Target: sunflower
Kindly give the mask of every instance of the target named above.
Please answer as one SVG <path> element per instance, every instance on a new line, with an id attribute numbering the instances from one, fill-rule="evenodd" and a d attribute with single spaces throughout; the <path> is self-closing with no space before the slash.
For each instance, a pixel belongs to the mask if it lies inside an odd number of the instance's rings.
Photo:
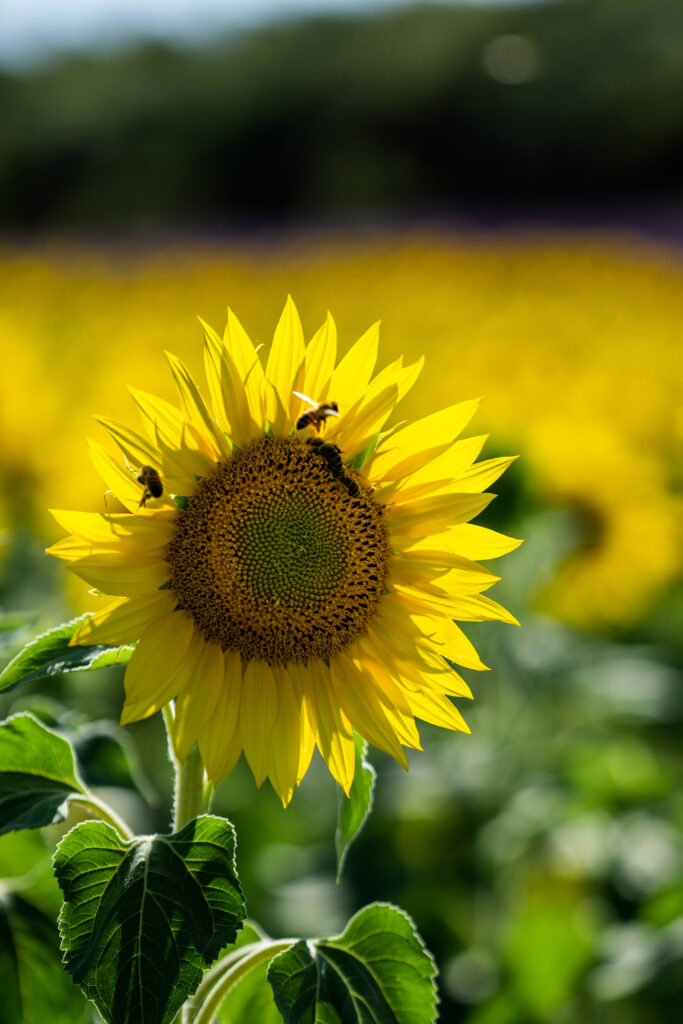
<path id="1" fill-rule="evenodd" d="M 223 340 L 203 322 L 208 401 L 179 358 L 167 355 L 180 398 L 179 408 L 142 390 L 130 389 L 142 419 L 144 433 L 100 417 L 124 457 L 115 458 L 97 442 L 89 442 L 95 467 L 126 512 L 97 514 L 54 510 L 54 518 L 72 535 L 48 549 L 80 578 L 114 600 L 85 620 L 72 638 L 72 644 L 137 644 L 126 669 L 122 724 L 141 720 L 174 701 L 173 742 L 182 762 L 196 743 L 209 778 L 216 786 L 232 769 L 243 750 L 258 786 L 268 777 L 285 806 L 308 769 L 315 746 L 347 795 L 354 776 L 354 730 L 407 768 L 405 749 L 421 747 L 415 718 L 453 730 L 470 731 L 449 696 L 472 696 L 453 666 L 486 668 L 456 621 L 516 620 L 484 592 L 498 579 L 477 560 L 505 554 L 520 542 L 468 522 L 486 507 L 493 495 L 480 493 L 513 461 L 506 457 L 475 463 L 485 437 L 455 440 L 476 410 L 477 401 L 461 402 L 406 426 L 384 429 L 388 417 L 419 375 L 423 360 L 405 367 L 400 358 L 374 375 L 380 325 L 371 326 L 336 366 L 336 328 L 330 315 L 306 346 L 297 308 L 287 299 L 266 363 L 230 309 Z"/>

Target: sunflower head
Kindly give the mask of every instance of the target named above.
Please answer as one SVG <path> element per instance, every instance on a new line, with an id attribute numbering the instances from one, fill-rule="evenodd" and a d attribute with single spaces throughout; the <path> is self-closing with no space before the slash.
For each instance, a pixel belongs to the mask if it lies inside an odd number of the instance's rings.
<path id="1" fill-rule="evenodd" d="M 288 298 L 265 363 L 230 309 L 223 339 L 204 324 L 207 391 L 204 395 L 179 359 L 168 356 L 179 394 L 179 406 L 132 388 L 143 431 L 101 418 L 120 451 L 118 458 L 91 441 L 94 464 L 126 511 L 96 514 L 54 511 L 55 518 L 72 535 L 49 549 L 78 576 L 114 600 L 80 625 L 72 644 L 137 644 L 126 670 L 122 724 L 141 719 L 174 701 L 174 743 L 182 760 L 197 743 L 210 779 L 218 785 L 243 751 L 259 786 L 268 777 L 285 805 L 304 775 L 316 746 L 340 785 L 348 794 L 355 766 L 354 730 L 407 767 L 404 747 L 419 747 L 416 719 L 467 732 L 468 728 L 449 697 L 472 695 L 454 667 L 485 668 L 455 620 L 515 619 L 484 593 L 498 579 L 478 561 L 503 554 L 520 543 L 469 522 L 492 498 L 483 492 L 513 460 L 475 461 L 485 438 L 457 439 L 478 405 L 465 401 L 396 430 L 385 429 L 395 406 L 420 375 L 421 362 L 405 367 L 401 358 L 374 375 L 379 331 L 374 324 L 337 363 L 335 325 L 330 315 L 307 345 L 293 300 Z"/>

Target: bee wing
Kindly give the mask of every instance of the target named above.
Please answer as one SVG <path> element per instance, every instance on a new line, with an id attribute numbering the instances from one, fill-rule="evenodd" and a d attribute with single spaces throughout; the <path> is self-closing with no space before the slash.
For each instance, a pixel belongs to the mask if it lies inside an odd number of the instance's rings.
<path id="1" fill-rule="evenodd" d="M 338 409 L 333 409 L 331 406 L 325 405 L 324 408 L 326 416 L 331 416 L 338 417 L 340 414 Z"/>
<path id="2" fill-rule="evenodd" d="M 319 403 L 304 394 L 294 391 L 293 390 L 293 394 L 310 404 L 313 407 L 318 407 Z"/>

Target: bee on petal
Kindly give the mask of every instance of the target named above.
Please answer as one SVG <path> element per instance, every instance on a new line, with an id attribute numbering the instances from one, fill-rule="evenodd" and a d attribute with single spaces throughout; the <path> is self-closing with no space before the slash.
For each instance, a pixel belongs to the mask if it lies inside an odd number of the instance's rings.
<path id="1" fill-rule="evenodd" d="M 337 401 L 332 401 L 320 403 L 299 392 L 294 391 L 293 394 L 310 404 L 313 408 L 302 414 L 298 419 L 296 423 L 296 429 L 300 430 L 304 429 L 308 426 L 312 426 L 319 433 L 327 418 L 339 416 L 339 407 Z"/>
<path id="2" fill-rule="evenodd" d="M 140 473 L 137 477 L 137 481 L 144 486 L 143 494 L 138 507 L 144 507 L 147 500 L 151 498 L 160 498 L 163 493 L 163 485 L 162 480 L 157 470 L 153 466 L 146 465 L 141 467 Z"/>

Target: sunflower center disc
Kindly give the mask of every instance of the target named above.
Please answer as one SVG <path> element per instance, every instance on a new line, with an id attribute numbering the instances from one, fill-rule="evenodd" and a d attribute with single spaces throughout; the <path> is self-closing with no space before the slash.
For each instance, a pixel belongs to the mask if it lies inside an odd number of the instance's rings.
<path id="1" fill-rule="evenodd" d="M 365 480 L 353 474 L 360 493 L 352 497 L 319 452 L 296 437 L 282 439 L 266 436 L 237 451 L 209 477 L 204 478 L 176 520 L 176 531 L 166 554 L 172 570 L 170 586 L 178 598 L 178 606 L 190 614 L 206 638 L 227 650 L 237 650 L 245 658 L 281 664 L 326 659 L 355 641 L 375 616 L 389 571 L 390 548 L 381 510 Z"/>

